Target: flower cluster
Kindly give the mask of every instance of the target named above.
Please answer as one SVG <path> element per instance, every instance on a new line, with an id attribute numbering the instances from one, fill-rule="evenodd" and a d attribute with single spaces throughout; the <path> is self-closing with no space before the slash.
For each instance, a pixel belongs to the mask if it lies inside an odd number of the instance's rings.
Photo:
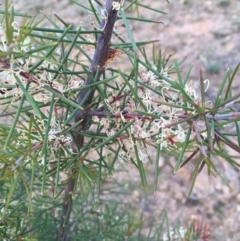
<path id="1" fill-rule="evenodd" d="M 192 105 L 187 102 L 187 108 L 192 110 L 188 112 L 183 108 L 184 102 L 184 96 L 170 85 L 168 82 L 159 76 L 164 76 L 170 80 L 174 81 L 169 75 L 169 69 L 165 68 L 161 68 L 158 75 L 152 71 L 158 72 L 157 68 L 153 63 L 150 71 L 141 66 L 139 69 L 142 83 L 146 86 L 155 86 L 156 94 L 151 88 L 139 86 L 137 91 L 138 98 L 131 95 L 131 90 L 127 87 L 123 96 L 118 96 L 117 93 L 113 93 L 112 89 L 108 90 L 109 98 L 105 100 L 105 105 L 113 117 L 110 122 L 107 118 L 94 116 L 93 121 L 106 128 L 106 133 L 108 137 L 112 136 L 132 120 L 134 120 L 128 132 L 123 132 L 116 137 L 122 149 L 119 156 L 123 159 L 128 159 L 137 155 L 141 161 L 146 162 L 149 157 L 149 147 L 152 146 L 160 145 L 160 149 L 169 150 L 178 149 L 185 141 L 190 127 L 193 130 L 189 140 L 196 139 L 195 143 L 200 147 L 202 153 L 206 154 L 203 146 L 204 130 L 199 121 L 193 121 L 191 126 L 187 123 L 182 123 L 181 120 L 194 114 L 196 110 Z M 201 99 L 197 94 L 192 82 L 185 83 L 184 90 L 195 105 L 200 105 Z M 118 78 L 116 81 L 116 87 L 119 88 L 124 85 Z M 121 104 L 124 96 L 124 106 Z M 210 81 L 206 80 L 207 85 Z"/>
<path id="2" fill-rule="evenodd" d="M 69 76 L 63 80 L 61 73 L 57 75 L 54 75 L 48 71 L 49 65 L 52 68 L 59 67 L 54 63 L 50 62 L 46 60 L 41 63 L 34 75 L 29 73 L 31 66 L 39 61 L 39 57 L 41 58 L 47 54 L 47 51 L 43 50 L 43 51 L 34 53 L 30 56 L 25 58 L 16 58 L 15 56 L 18 54 L 23 54 L 30 50 L 35 50 L 35 45 L 33 41 L 24 31 L 25 27 L 20 27 L 18 22 L 14 21 L 12 24 L 13 38 L 11 43 L 7 43 L 7 36 L 6 29 L 2 26 L 0 26 L 0 50 L 8 54 L 9 52 L 11 58 L 9 63 L 7 62 L 0 61 L 0 67 L 2 71 L 0 73 L 0 98 L 11 98 L 11 102 L 17 101 L 22 97 L 23 92 L 18 83 L 16 77 L 22 84 L 25 88 L 27 83 L 31 82 L 31 84 L 28 88 L 28 93 L 31 94 L 35 101 L 46 103 L 50 101 L 52 94 L 47 91 L 44 87 L 47 86 L 58 91 L 58 92 L 63 93 L 73 89 L 77 88 L 83 84 L 83 81 L 76 79 L 71 75 L 67 75 Z"/>
<path id="3" fill-rule="evenodd" d="M 159 78 L 152 70 L 146 70 L 146 68 L 142 66 L 140 66 L 139 71 L 139 73 L 141 77 L 142 82 L 150 84 L 151 86 L 158 87 L 169 86 L 169 85 L 163 78 Z M 167 68 L 161 68 L 161 69 L 159 72 L 160 75 L 165 77 L 169 79 L 173 79 L 169 76 L 168 72 L 171 70 Z M 153 63 L 152 66 L 151 66 L 153 70 L 158 71 L 156 66 Z"/>
<path id="4" fill-rule="evenodd" d="M 36 105 L 46 104 L 50 102 L 53 96 L 52 92 L 48 91 L 49 88 L 66 96 L 75 95 L 75 89 L 80 87 L 84 81 L 72 74 L 65 74 L 57 69 L 62 65 L 55 60 L 59 59 L 60 53 L 57 46 L 52 55 L 46 58 L 49 51 L 48 48 L 40 48 L 45 44 L 41 43 L 39 47 L 39 43 L 29 36 L 31 23 L 21 27 L 18 22 L 14 21 L 9 29 L 3 25 L 0 26 L 0 50 L 3 56 L 6 56 L 6 61 L 4 58 L 0 60 L 0 99 L 5 100 L 5 103 L 9 103 L 9 108 L 4 109 L 5 113 L 13 111 L 11 104 L 16 109 L 16 103 L 27 93 L 34 100 Z M 62 134 L 63 128 L 53 117 L 48 132 L 46 129 L 47 123 L 47 119 L 39 119 L 35 115 L 31 130 L 28 128 L 28 118 L 24 117 L 24 121 L 17 125 L 18 138 L 15 145 L 26 151 L 26 155 L 19 157 L 16 161 L 17 168 L 21 164 L 22 160 L 30 160 L 32 154 L 40 151 L 47 136 L 47 143 L 46 154 L 52 157 L 48 160 L 55 160 L 57 154 L 60 150 L 66 158 L 72 153 L 70 146 L 72 140 L 68 134 Z M 49 48 L 55 47 L 56 44 L 46 39 L 46 43 L 49 44 Z M 48 117 L 48 107 L 40 109 Z M 12 39 L 8 37 L 7 31 L 12 31 L 13 34 Z M 24 112 L 19 115 L 19 121 L 21 119 Z M 58 101 L 56 97 L 55 105 L 57 106 Z M 66 72 L 70 71 L 67 65 Z M 31 135 L 31 143 L 28 142 Z"/>
<path id="5" fill-rule="evenodd" d="M 12 53 L 11 55 L 11 59 L 9 64 L 5 62 L 0 62 L 1 71 L 0 76 L 1 81 L 0 84 L 0 91 L 1 95 L 5 97 L 5 98 L 9 97 L 13 97 L 11 101 L 18 100 L 22 93 L 16 82 L 14 74 L 21 78 L 20 73 L 23 72 L 28 72 L 28 67 L 30 63 L 30 58 L 26 58 L 24 62 L 20 59 L 13 58 L 13 54 L 16 53 L 23 53 L 33 48 L 31 44 L 31 38 L 23 34 L 20 27 L 18 22 L 14 21 L 12 24 L 13 38 L 8 40 L 6 30 L 3 26 L 0 26 L 0 51 L 4 54 Z"/>
<path id="6" fill-rule="evenodd" d="M 57 120 L 56 122 L 55 118 L 52 118 L 48 133 L 46 128 L 48 120 L 46 119 L 40 119 L 36 116 L 34 116 L 35 121 L 33 122 L 36 123 L 32 126 L 31 133 L 31 140 L 32 150 L 30 150 L 26 159 L 29 159 L 31 154 L 34 152 L 36 153 L 42 146 L 44 140 L 47 135 L 47 152 L 49 156 L 49 160 L 53 160 L 52 161 L 56 159 L 56 153 L 58 153 L 60 149 L 61 150 L 62 150 L 66 158 L 67 157 L 68 157 L 70 152 L 71 153 L 72 153 L 72 149 L 70 148 L 70 143 L 72 142 L 72 138 L 67 135 L 62 135 L 63 127 Z M 29 134 L 27 130 L 28 129 L 17 129 L 19 135 L 17 145 L 22 146 L 23 148 L 24 143 L 29 145 L 28 141 L 29 139 Z M 18 167 L 23 159 L 23 157 L 21 157 L 15 162 Z M 68 149 L 69 153 L 67 153 L 64 147 L 68 145 Z M 43 159 L 40 155 L 41 163 L 43 163 Z"/>
<path id="7" fill-rule="evenodd" d="M 24 65 L 21 65 L 14 63 L 8 66 L 4 64 L 3 65 L 4 70 L 0 74 L 1 83 L 0 84 L 1 88 L 0 89 L 0 96 L 7 98 L 11 98 L 12 102 L 19 100 L 23 92 L 19 86 L 16 79 L 17 77 L 21 81 L 24 88 L 28 82 L 32 82 L 27 92 L 31 94 L 35 101 L 46 103 L 50 101 L 52 94 L 47 91 L 44 87 L 47 86 L 61 93 L 67 92 L 67 91 L 76 89 L 83 84 L 83 81 L 75 79 L 73 76 L 69 76 L 66 83 L 61 83 L 61 79 L 53 79 L 52 74 L 46 71 L 44 66 L 48 64 L 44 61 L 41 68 L 35 76 L 31 75 L 27 73 L 26 69 L 30 62 L 29 58 Z"/>
<path id="8" fill-rule="evenodd" d="M 63 144 L 68 144 L 70 143 L 72 139 L 70 137 L 62 135 L 63 127 L 60 123 L 53 118 L 51 120 L 50 127 L 48 133 L 47 132 L 46 128 L 48 119 L 39 119 L 39 118 L 35 116 L 37 126 L 36 129 L 37 136 L 35 136 L 35 139 L 41 141 L 43 141 L 43 137 L 44 139 L 46 134 L 47 136 L 47 141 L 48 145 L 52 146 L 52 149 L 55 153 Z"/>

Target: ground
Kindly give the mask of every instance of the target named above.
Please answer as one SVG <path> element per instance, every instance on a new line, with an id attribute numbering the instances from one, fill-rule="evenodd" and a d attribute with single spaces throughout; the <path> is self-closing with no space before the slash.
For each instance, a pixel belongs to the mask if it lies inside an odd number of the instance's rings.
<path id="1" fill-rule="evenodd" d="M 165 1 L 166 0 L 150 1 L 144 0 L 143 2 L 154 8 L 160 9 L 168 14 L 160 16 L 156 14 L 144 16 L 164 23 L 152 24 L 150 29 L 149 24 L 133 23 L 133 32 L 136 39 L 156 39 L 160 41 L 155 45 L 162 49 L 167 49 L 167 53 L 176 52 L 175 57 L 179 59 L 187 57 L 183 67 L 183 74 L 189 65 L 193 63 L 193 69 L 190 76 L 194 83 L 198 86 L 199 74 L 199 69 L 203 67 L 204 77 L 210 80 L 210 88 L 208 92 L 208 98 L 213 99 L 225 72 L 228 67 L 232 70 L 239 62 L 239 57 L 240 47 L 239 42 L 240 20 L 239 16 L 240 6 L 240 1 L 234 0 L 215 0 L 211 1 L 193 0 Z M 171 169 L 163 163 L 160 164 L 159 190 L 155 193 L 141 189 L 137 184 L 139 181 L 138 174 L 130 174 L 137 177 L 133 180 L 136 184 L 135 190 L 133 190 L 132 201 L 144 212 L 145 220 L 147 220 L 154 215 L 160 221 L 164 210 L 167 210 L 169 219 L 171 224 L 176 224 L 179 219 L 185 228 L 192 216 L 204 220 L 211 228 L 212 236 L 211 241 L 240 241 L 240 188 L 239 181 L 240 175 L 230 167 L 220 160 L 214 160 L 215 164 L 222 175 L 229 183 L 231 189 L 218 177 L 209 177 L 206 169 L 199 175 L 190 198 L 187 198 L 191 183 L 191 176 L 192 166 L 188 166 L 180 170 L 177 174 L 173 175 Z M 89 26 L 88 18 L 84 14 L 78 6 L 71 4 L 68 0 L 56 1 L 44 0 L 40 1 L 26 0 L 18 0 L 15 8 L 20 9 L 32 14 L 40 10 L 47 14 L 56 13 L 67 22 L 72 23 L 76 26 L 82 22 L 82 26 Z M 235 93 L 239 93 L 239 74 L 233 84 Z M 143 17 L 145 13 L 141 13 Z M 149 182 L 151 185 L 151 178 Z"/>

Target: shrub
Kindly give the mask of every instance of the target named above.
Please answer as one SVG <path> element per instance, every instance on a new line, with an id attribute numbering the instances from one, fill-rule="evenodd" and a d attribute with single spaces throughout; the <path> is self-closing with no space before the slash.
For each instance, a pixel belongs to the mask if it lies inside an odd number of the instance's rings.
<path id="1" fill-rule="evenodd" d="M 146 162 L 154 166 L 154 190 L 157 190 L 160 156 L 170 165 L 168 157 L 174 157 L 175 161 L 173 168 L 174 173 L 191 161 L 194 167 L 191 192 L 198 174 L 205 166 L 210 174 L 219 174 L 214 163 L 214 157 L 220 157 L 235 169 L 239 168 L 238 157 L 228 152 L 229 148 L 239 153 L 239 113 L 234 109 L 234 105 L 239 102 L 239 95 L 232 95 L 231 88 L 239 64 L 231 76 L 228 69 L 212 102 L 205 99 L 210 81 L 204 80 L 202 70 L 199 74 L 199 89 L 189 79 L 191 68 L 184 74 L 180 70 L 182 61 L 174 60 L 153 45 L 151 57 L 144 47 L 156 41 L 147 39 L 136 43 L 129 21 L 141 21 L 155 24 L 160 22 L 137 16 L 130 16 L 142 9 L 162 14 L 162 12 L 135 1 L 106 0 L 104 4 L 98 1 L 88 1 L 88 4 L 76 3 L 91 14 L 92 30 L 85 30 L 80 25 L 76 28 L 67 24 L 55 14 L 58 23 L 47 15 L 40 19 L 16 12 L 10 2 L 5 1 L 5 10 L 2 14 L 2 25 L 0 30 L 1 80 L 0 84 L 1 112 L 0 134 L 1 160 L 0 194 L 2 199 L 1 207 L 0 238 L 4 240 L 162 240 L 162 224 L 148 235 L 141 233 L 142 218 L 130 212 L 120 182 L 113 182 L 109 189 L 109 176 L 124 169 L 124 163 L 131 163 L 138 172 L 143 186 L 147 186 Z M 116 26 L 121 20 L 127 34 L 124 38 L 118 34 Z M 194 225 L 189 228 L 185 238 L 195 236 Z M 41 27 L 41 21 L 46 21 L 48 27 Z M 193 158 L 198 161 L 192 162 Z M 129 9 L 131 14 L 127 15 Z"/>

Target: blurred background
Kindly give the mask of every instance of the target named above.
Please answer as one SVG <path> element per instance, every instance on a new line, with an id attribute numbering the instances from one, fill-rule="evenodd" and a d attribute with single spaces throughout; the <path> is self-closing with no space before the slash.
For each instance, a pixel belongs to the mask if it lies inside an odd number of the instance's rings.
<path id="1" fill-rule="evenodd" d="M 175 53 L 175 57 L 180 60 L 186 58 L 182 68 L 183 75 L 189 67 L 193 63 L 193 69 L 190 78 L 197 87 L 199 80 L 199 69 L 203 67 L 204 79 L 210 79 L 210 88 L 208 92 L 208 99 L 213 99 L 228 66 L 232 72 L 239 62 L 240 46 L 240 16 L 240 0 L 216 0 L 212 1 L 192 0 L 173 0 L 168 3 L 164 0 L 140 1 L 153 8 L 166 12 L 160 18 L 158 13 L 148 16 L 148 12 L 139 11 L 140 16 L 163 22 L 150 24 L 138 22 L 131 23 L 133 32 L 136 40 L 158 40 L 155 47 L 160 48 L 168 54 Z M 132 170 L 130 176 L 119 174 L 113 177 L 128 184 L 128 177 L 133 181 L 131 185 L 132 193 L 130 200 L 134 207 L 143 212 L 147 227 L 147 221 L 153 217 L 160 222 L 163 217 L 164 209 L 168 214 L 170 226 L 180 225 L 186 228 L 192 218 L 203 219 L 211 228 L 212 236 L 211 241 L 240 241 L 240 174 L 220 160 L 214 160 L 216 166 L 231 188 L 226 185 L 220 177 L 209 177 L 206 168 L 200 173 L 190 198 L 187 198 L 191 183 L 191 172 L 193 168 L 191 165 L 181 169 L 175 176 L 172 171 L 162 160 L 160 167 L 159 189 L 157 193 L 151 192 L 151 187 L 147 190 L 142 188 L 137 172 L 129 165 L 128 170 Z M 69 0 L 60 0 L 56 1 L 46 0 L 37 1 L 31 0 L 17 0 L 15 4 L 15 9 L 30 14 L 38 13 L 41 17 L 40 9 L 43 14 L 51 15 L 55 13 L 67 22 L 77 27 L 81 24 L 85 28 L 91 27 L 86 11 Z M 233 84 L 235 94 L 240 92 L 240 82 L 238 73 Z M 148 176 L 153 175 L 150 167 Z M 84 4 L 82 0 L 75 1 Z M 150 179 L 148 185 L 152 184 Z M 122 28 L 121 33 L 125 34 Z M 149 55 L 151 50 L 149 45 Z"/>

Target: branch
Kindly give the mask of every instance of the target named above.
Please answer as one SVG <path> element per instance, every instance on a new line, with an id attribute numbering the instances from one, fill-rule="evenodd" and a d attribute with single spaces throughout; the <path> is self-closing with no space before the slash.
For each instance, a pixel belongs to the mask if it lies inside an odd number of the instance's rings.
<path id="1" fill-rule="evenodd" d="M 96 81 L 98 81 L 100 77 L 104 70 L 104 66 L 108 58 L 108 54 L 110 46 L 111 38 L 113 30 L 114 25 L 117 18 L 117 12 L 116 10 L 112 10 L 112 6 L 113 0 L 107 0 L 105 7 L 105 9 L 107 12 L 107 23 L 103 20 L 100 27 L 101 29 L 106 24 L 102 34 L 99 34 L 96 45 L 96 47 L 92 62 L 89 68 L 89 72 L 90 72 L 93 80 L 96 76 L 97 70 L 98 67 L 99 69 L 99 73 Z M 94 92 L 94 88 L 90 90 L 86 89 L 82 90 L 77 98 L 77 103 L 81 105 L 82 107 L 86 107 L 91 103 L 93 96 Z M 92 83 L 91 79 L 87 78 L 85 81 L 84 85 L 86 86 Z M 75 118 L 75 121 L 77 122 L 82 118 L 79 118 L 78 113 Z M 89 97 L 85 100 L 86 95 L 89 94 L 90 91 L 90 93 Z"/>
<path id="2" fill-rule="evenodd" d="M 100 27 L 103 31 L 98 37 L 94 54 L 89 70 L 91 77 L 86 78 L 84 85 L 86 86 L 92 83 L 92 80 L 99 81 L 100 77 L 104 70 L 104 66 L 108 58 L 108 53 L 109 53 L 112 34 L 115 22 L 117 19 L 117 12 L 119 11 L 114 10 L 112 5 L 115 0 L 107 0 L 103 10 L 106 15 L 106 18 L 102 20 Z M 65 241 L 69 240 L 70 236 L 70 227 L 69 223 L 72 209 L 72 196 L 76 182 L 76 179 L 74 175 L 74 167 L 69 173 L 69 182 L 65 189 L 63 202 L 62 209 L 62 219 L 60 229 L 56 236 L 56 240 L 60 240 Z M 77 134 L 75 135 L 76 143 L 78 150 L 82 148 L 84 144 L 84 138 L 81 134 L 81 132 L 87 129 L 88 122 L 86 116 L 84 118 L 80 110 L 75 117 L 75 122 L 82 120 L 80 125 L 76 129 Z M 92 101 L 94 93 L 95 88 L 82 90 L 78 96 L 76 101 L 80 105 L 85 109 Z M 116 1 L 120 3 L 120 0 Z"/>

